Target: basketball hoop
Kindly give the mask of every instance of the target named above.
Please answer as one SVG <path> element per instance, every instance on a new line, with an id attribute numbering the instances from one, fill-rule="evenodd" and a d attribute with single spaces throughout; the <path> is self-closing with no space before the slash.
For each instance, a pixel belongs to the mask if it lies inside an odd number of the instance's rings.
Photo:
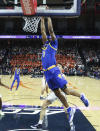
<path id="1" fill-rule="evenodd" d="M 24 17 L 23 18 L 25 22 L 25 26 L 24 24 L 23 30 L 27 32 L 37 33 L 37 30 L 40 19 L 40 17 L 28 17 L 31 15 L 35 15 L 37 10 L 37 0 L 20 0 L 22 9 L 24 14 L 24 15 L 28 15 Z"/>
<path id="2" fill-rule="evenodd" d="M 31 17 L 33 16 L 24 16 L 23 18 L 25 22 L 25 24 L 23 28 L 24 31 L 33 33 L 37 33 L 38 25 L 40 21 L 41 18 L 37 16 Z M 36 8 L 38 8 L 38 10 L 42 10 L 42 11 L 46 9 L 46 6 L 41 6 Z"/>
<path id="3" fill-rule="evenodd" d="M 40 17 L 23 17 L 24 21 L 25 19 L 25 24 L 23 28 L 24 31 L 33 33 L 37 33 L 38 26 L 40 19 Z"/>

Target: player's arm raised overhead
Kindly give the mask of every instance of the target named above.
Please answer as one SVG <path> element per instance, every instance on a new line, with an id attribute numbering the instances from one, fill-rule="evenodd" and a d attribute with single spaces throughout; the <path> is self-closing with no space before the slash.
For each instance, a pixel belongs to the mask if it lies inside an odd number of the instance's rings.
<path id="1" fill-rule="evenodd" d="M 42 36 L 43 44 L 47 41 L 47 38 L 45 26 L 44 17 L 41 17 L 41 32 Z"/>
<path id="2" fill-rule="evenodd" d="M 50 17 L 48 17 L 48 30 L 52 40 L 54 41 L 56 38 L 53 28 L 52 21 Z"/>

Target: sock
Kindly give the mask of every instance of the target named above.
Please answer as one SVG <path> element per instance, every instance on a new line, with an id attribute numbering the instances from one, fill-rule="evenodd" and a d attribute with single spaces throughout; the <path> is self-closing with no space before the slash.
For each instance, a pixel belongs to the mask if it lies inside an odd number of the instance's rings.
<path id="1" fill-rule="evenodd" d="M 43 122 L 43 120 L 39 120 L 38 124 L 42 124 Z"/>
<path id="2" fill-rule="evenodd" d="M 67 110 L 68 114 L 71 110 L 71 107 L 68 107 Z"/>

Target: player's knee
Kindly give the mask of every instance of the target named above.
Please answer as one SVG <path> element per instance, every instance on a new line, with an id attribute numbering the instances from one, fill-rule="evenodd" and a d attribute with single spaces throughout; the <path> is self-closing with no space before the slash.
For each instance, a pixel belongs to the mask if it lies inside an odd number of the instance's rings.
<path id="1" fill-rule="evenodd" d="M 47 101 L 46 99 L 42 105 L 42 109 L 46 109 L 49 103 L 48 99 Z"/>
<path id="2" fill-rule="evenodd" d="M 52 91 L 57 95 L 61 94 L 60 93 L 59 89 L 56 89 Z"/>
<path id="3" fill-rule="evenodd" d="M 42 107 L 42 110 L 44 110 L 48 107 L 46 105 L 42 105 L 41 109 Z"/>
<path id="4" fill-rule="evenodd" d="M 70 91 L 68 89 L 66 85 L 65 84 L 63 88 L 60 89 L 67 95 L 70 95 Z"/>

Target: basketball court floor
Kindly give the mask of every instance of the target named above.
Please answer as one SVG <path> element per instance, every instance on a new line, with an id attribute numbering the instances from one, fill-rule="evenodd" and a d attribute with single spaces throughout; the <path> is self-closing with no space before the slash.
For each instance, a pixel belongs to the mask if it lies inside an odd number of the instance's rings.
<path id="1" fill-rule="evenodd" d="M 15 84 L 12 91 L 9 91 L 11 90 L 6 87 L 8 86 L 10 88 L 13 79 L 14 78 L 10 79 L 10 76 L 2 76 L 2 80 L 3 86 L 1 84 L 0 89 L 0 93 L 2 94 L 3 102 L 3 111 L 5 115 L 1 120 L 0 125 L 1 131 L 10 131 L 25 130 L 23 131 L 30 130 L 34 130 L 29 126 L 36 124 L 38 120 L 39 116 L 39 114 L 43 100 L 40 100 L 41 87 L 42 83 L 42 78 L 31 78 L 31 76 L 27 75 L 25 76 L 21 76 L 21 80 L 20 85 L 17 91 L 16 90 L 15 91 L 17 82 Z M 72 83 L 73 87 L 69 87 L 78 91 L 79 92 L 84 92 L 89 100 L 90 104 L 88 108 L 84 106 L 82 102 L 77 98 L 73 96 L 67 96 L 67 98 L 69 105 L 76 108 L 77 110 L 75 114 L 74 120 L 75 128 L 76 126 L 76 131 L 84 131 L 82 130 L 89 131 L 99 131 L 100 129 L 100 80 L 97 80 L 92 78 L 86 77 L 71 76 L 66 79 Z M 62 105 L 59 101 L 55 101 L 53 104 L 48 107 L 47 111 L 48 121 L 48 125 L 49 131 L 70 131 L 69 125 L 64 113 Z M 56 122 L 54 124 L 53 120 L 54 121 Z"/>

